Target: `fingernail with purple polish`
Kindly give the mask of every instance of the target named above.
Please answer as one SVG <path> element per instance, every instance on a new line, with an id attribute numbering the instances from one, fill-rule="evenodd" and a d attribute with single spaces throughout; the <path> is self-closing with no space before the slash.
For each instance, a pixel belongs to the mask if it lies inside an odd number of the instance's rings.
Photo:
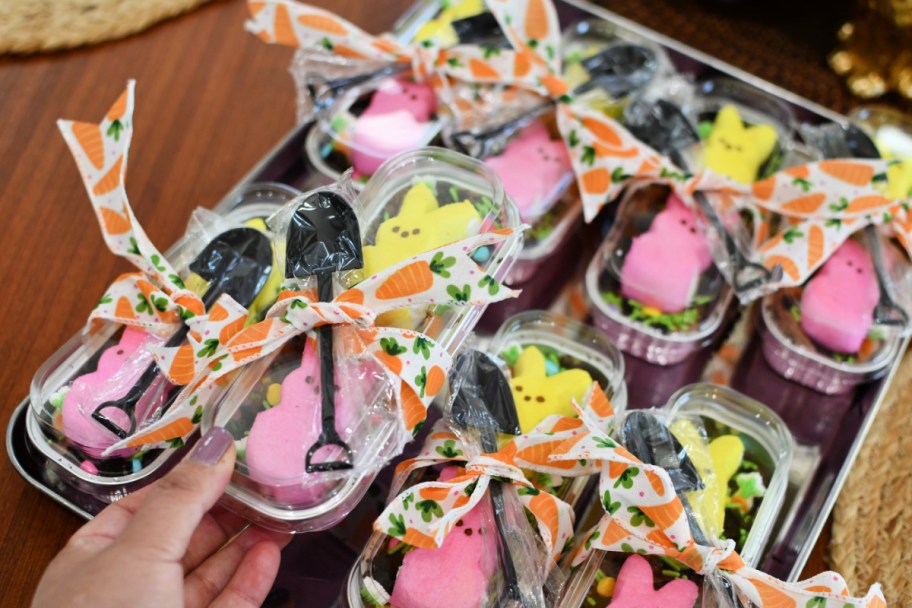
<path id="1" fill-rule="evenodd" d="M 191 459 L 200 463 L 211 466 L 216 464 L 227 451 L 232 444 L 234 440 L 232 436 L 228 431 L 221 427 L 216 427 L 209 430 L 200 440 L 191 455 Z"/>

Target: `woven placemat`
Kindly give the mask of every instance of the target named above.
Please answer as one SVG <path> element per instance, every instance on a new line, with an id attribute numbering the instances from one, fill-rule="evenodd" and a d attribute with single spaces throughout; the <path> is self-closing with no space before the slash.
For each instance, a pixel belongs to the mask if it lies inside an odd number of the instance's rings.
<path id="1" fill-rule="evenodd" d="M 0 0 L 0 53 L 22 54 L 70 48 L 124 37 L 141 31 L 154 24 L 202 5 L 211 0 Z"/>
<path id="2" fill-rule="evenodd" d="M 828 560 L 832 568 L 845 576 L 854 591 L 860 592 L 876 581 L 883 583 L 885 595 L 892 606 L 912 606 L 912 547 L 905 536 L 912 535 L 912 349 L 905 356 L 896 377 L 843 489 L 835 508 Z"/>

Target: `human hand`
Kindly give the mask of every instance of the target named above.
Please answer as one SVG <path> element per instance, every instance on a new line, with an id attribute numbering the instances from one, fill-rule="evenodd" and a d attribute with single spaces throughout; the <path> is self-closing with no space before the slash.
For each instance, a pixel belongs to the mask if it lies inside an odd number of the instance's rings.
<path id="1" fill-rule="evenodd" d="M 46 569 L 33 598 L 33 607 L 65 606 L 101 608 L 142 607 L 167 608 L 179 606 L 195 607 L 242 608 L 261 606 L 278 572 L 281 549 L 292 537 L 249 525 L 243 518 L 214 505 L 229 482 L 235 461 L 234 443 L 230 434 L 222 428 L 214 428 L 203 437 L 190 455 L 159 481 L 110 505 L 77 531 Z"/>

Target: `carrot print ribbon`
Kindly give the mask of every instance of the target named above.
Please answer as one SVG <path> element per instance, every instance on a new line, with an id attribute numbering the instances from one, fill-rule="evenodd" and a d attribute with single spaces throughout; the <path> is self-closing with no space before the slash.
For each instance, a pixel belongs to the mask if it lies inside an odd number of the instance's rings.
<path id="1" fill-rule="evenodd" d="M 469 45 L 459 45 L 444 52 L 435 40 L 428 40 L 418 44 L 400 44 L 389 34 L 374 37 L 346 20 L 328 11 L 291 0 L 247 0 L 251 18 L 246 24 L 247 30 L 267 43 L 288 46 L 324 55 L 331 54 L 348 59 L 376 62 L 403 63 L 410 64 L 412 73 L 418 79 L 423 80 L 436 76 L 448 76 L 453 68 L 461 63 L 462 50 Z"/>
<path id="2" fill-rule="evenodd" d="M 489 49 L 465 47 L 449 66 L 449 75 L 468 82 L 501 83 L 523 87 L 551 98 L 557 105 L 558 128 L 565 142 L 578 180 L 586 221 L 591 221 L 605 204 L 615 199 L 622 189 L 633 182 L 659 182 L 671 186 L 689 206 L 694 207 L 693 193 L 703 191 L 720 216 L 734 209 L 747 211 L 754 217 L 754 246 L 760 246 L 750 257 L 772 269 L 779 264 L 783 270 L 783 280 L 741 297 L 752 298 L 782 287 L 800 284 L 836 250 L 849 235 L 869 224 L 885 224 L 912 256 L 912 219 L 909 214 L 909 201 L 889 200 L 884 194 L 887 171 L 896 161 L 880 160 L 829 160 L 787 169 L 749 187 L 708 170 L 691 175 L 638 139 L 615 120 L 574 97 L 561 75 L 560 31 L 556 13 L 551 0 L 501 0 L 489 2 L 489 8 L 503 28 L 514 49 L 491 53 Z M 768 228 L 764 212 L 773 212 L 804 221 L 767 240 Z"/>
<path id="3" fill-rule="evenodd" d="M 535 517 L 539 533 L 547 548 L 550 559 L 556 561 L 573 534 L 573 510 L 569 505 L 547 492 L 536 489 L 513 460 L 510 452 L 481 453 L 446 421 L 437 421 L 420 454 L 415 458 L 404 461 L 397 466 L 393 492 L 397 493 L 410 474 L 419 469 L 445 463 L 464 463 L 465 473 L 449 480 L 420 483 L 405 489 L 392 500 L 374 524 L 375 529 L 417 547 L 431 549 L 441 546 L 458 521 L 468 514 L 485 496 L 492 479 L 516 485 L 521 503 Z"/>
<path id="4" fill-rule="evenodd" d="M 826 572 L 802 582 L 786 583 L 747 566 L 734 549 L 736 544 L 730 539 L 711 547 L 697 544 L 692 537 L 683 505 L 675 492 L 672 481 L 664 469 L 644 463 L 608 436 L 581 407 L 581 419 L 589 431 L 569 439 L 553 451 L 551 460 L 596 463 L 601 467 L 599 498 L 606 512 L 600 522 L 586 534 L 573 559 L 573 566 L 579 566 L 594 551 L 641 553 L 673 558 L 703 576 L 719 576 L 729 581 L 744 605 L 793 608 L 854 606 L 872 608 L 886 606 L 878 585 L 874 585 L 864 598 L 849 598 L 845 581 L 836 573 Z M 590 391 L 587 401 L 599 398 L 594 391 Z"/>
<path id="5" fill-rule="evenodd" d="M 215 384 L 233 371 L 278 350 L 294 336 L 311 333 L 318 327 L 329 324 L 340 325 L 352 330 L 354 339 L 344 342 L 353 349 L 352 356 L 367 357 L 378 363 L 390 379 L 405 429 L 413 433 L 426 416 L 427 407 L 442 387 L 451 363 L 450 356 L 444 348 L 428 336 L 416 331 L 375 325 L 378 316 L 385 312 L 415 305 L 479 306 L 518 295 L 482 270 L 470 257 L 477 248 L 497 245 L 515 236 L 516 230 L 505 229 L 473 236 L 414 257 L 386 269 L 338 295 L 332 302 L 319 302 L 313 293 L 302 290 L 295 280 L 287 281 L 277 302 L 271 307 L 263 321 L 244 328 L 245 310 L 228 296 L 221 296 L 208 315 L 192 320 L 188 343 L 178 348 L 155 347 L 149 349 L 172 383 L 189 385 L 162 418 L 108 449 L 158 444 L 181 435 L 169 435 L 165 430 L 192 431 Z"/>
<path id="6" fill-rule="evenodd" d="M 585 421 L 581 418 L 552 415 L 545 418 L 528 433 L 517 436 L 504 445 L 500 452 L 510 455 L 516 465 L 524 470 L 560 478 L 586 476 L 598 473 L 600 469 L 597 462 L 587 461 L 552 460 L 551 455 L 562 446 L 588 433 Z M 615 412 L 608 398 L 597 383 L 593 383 L 581 413 L 590 425 L 607 433 L 614 421 Z"/>
<path id="7" fill-rule="evenodd" d="M 129 260 L 140 272 L 121 275 L 108 289 L 89 317 L 89 322 L 104 320 L 142 328 L 163 338 L 175 332 L 184 319 L 203 313 L 203 303 L 197 295 L 186 289 L 179 275 L 148 238 L 135 217 L 127 197 L 124 183 L 129 149 L 133 133 L 134 92 L 135 82 L 131 80 L 99 124 L 59 120 L 58 126 L 75 160 L 92 205 L 98 219 L 105 242 L 112 252 Z"/>
<path id="8" fill-rule="evenodd" d="M 780 287 L 800 285 L 836 251 L 843 242 L 856 232 L 871 224 L 880 226 L 900 242 L 908 254 L 912 257 L 912 218 L 909 207 L 911 200 L 892 200 L 884 194 L 888 186 L 887 172 L 898 161 L 854 159 L 850 160 L 828 160 L 788 169 L 753 185 L 752 192 L 755 206 L 784 217 L 787 225 L 778 233 L 758 247 L 756 258 L 769 268 L 779 264 L 785 273 Z"/>

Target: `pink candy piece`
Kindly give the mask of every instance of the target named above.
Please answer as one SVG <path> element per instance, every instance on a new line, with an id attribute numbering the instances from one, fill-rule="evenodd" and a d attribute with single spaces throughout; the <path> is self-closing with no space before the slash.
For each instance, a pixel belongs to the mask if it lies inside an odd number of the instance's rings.
<path id="1" fill-rule="evenodd" d="M 666 584 L 658 590 L 654 589 L 654 580 L 652 568 L 645 558 L 637 554 L 632 554 L 625 561 L 617 577 L 611 602 L 607 608 L 693 608 L 697 600 L 699 592 L 697 585 L 693 581 L 682 579 L 675 580 Z"/>
<path id="2" fill-rule="evenodd" d="M 879 287 L 872 261 L 867 251 L 858 243 L 853 240 L 847 240 L 822 267 L 807 284 L 803 292 L 800 305 L 801 327 L 809 337 L 822 346 L 840 353 L 854 353 L 859 350 L 873 323 L 873 311 L 879 299 Z"/>
<path id="3" fill-rule="evenodd" d="M 450 532 L 441 547 L 434 549 L 415 548 L 406 554 L 396 579 L 391 598 L 391 605 L 396 608 L 474 608 L 487 605 L 486 599 L 489 581 L 497 565 L 497 533 L 489 529 L 482 531 L 482 521 L 493 521 L 493 515 L 488 504 L 483 502 L 471 510 Z M 457 467 L 448 467 L 443 470 L 439 479 L 444 482 L 456 475 Z M 486 518 L 482 518 L 482 509 L 487 509 Z"/>
<path id="4" fill-rule="evenodd" d="M 534 219 L 544 211 L 541 207 L 546 198 L 556 189 L 572 170 L 568 153 L 563 142 L 551 139 L 546 126 L 540 121 L 536 121 L 521 131 L 519 135 L 510 141 L 501 155 L 486 159 L 486 163 L 496 171 L 503 182 L 505 191 L 515 203 L 524 220 Z"/>
<path id="5" fill-rule="evenodd" d="M 373 95 L 368 107 L 362 115 L 380 115 L 402 110 L 408 111 L 416 121 L 428 122 L 436 109 L 436 96 L 433 89 L 427 84 L 411 82 L 407 79 L 400 78 L 398 79 L 389 79 L 380 84 Z"/>
<path id="6" fill-rule="evenodd" d="M 305 346 L 300 367 L 288 374 L 282 383 L 279 403 L 274 407 L 258 413 L 250 430 L 246 446 L 246 461 L 251 478 L 269 487 L 271 493 L 277 500 L 295 504 L 312 504 L 324 498 L 333 483 L 321 483 L 306 472 L 306 454 L 321 433 L 321 400 L 320 361 L 313 343 L 309 339 Z M 347 429 L 351 428 L 355 422 L 356 409 L 344 397 L 341 390 L 337 390 L 335 401 L 336 425 L 343 439 L 348 439 Z M 343 453 L 337 448 L 325 448 L 318 453 L 319 461 L 338 458 Z"/>
<path id="7" fill-rule="evenodd" d="M 620 277 L 622 295 L 669 313 L 682 311 L 690 304 L 701 273 L 710 267 L 713 260 L 704 233 L 697 227 L 694 213 L 673 193 L 668 198 L 665 209 L 655 217 L 648 231 L 634 238 L 625 258 Z"/>
<path id="8" fill-rule="evenodd" d="M 436 95 L 429 85 L 410 82 L 404 79 L 388 79 L 375 91 L 368 106 L 358 118 L 354 127 L 351 150 L 352 164 L 356 172 L 363 175 L 372 175 L 385 160 L 402 152 L 422 146 L 426 143 L 431 117 L 436 109 Z"/>
<path id="9" fill-rule="evenodd" d="M 62 423 L 64 435 L 86 453 L 97 458 L 102 456 L 102 451 L 121 440 L 91 417 L 96 408 L 105 402 L 124 397 L 153 361 L 145 351 L 149 343 L 158 343 L 158 339 L 150 336 L 141 329 L 125 327 L 118 344 L 107 348 L 100 357 L 96 371 L 76 378 L 64 398 L 62 409 Z M 159 377 L 139 401 L 134 412 L 138 425 L 148 414 L 151 406 L 161 394 L 161 387 L 166 382 Z M 102 413 L 121 428 L 129 430 L 129 419 L 125 413 L 115 408 L 106 408 Z M 132 448 L 114 452 L 108 456 L 124 456 L 133 453 Z"/>

